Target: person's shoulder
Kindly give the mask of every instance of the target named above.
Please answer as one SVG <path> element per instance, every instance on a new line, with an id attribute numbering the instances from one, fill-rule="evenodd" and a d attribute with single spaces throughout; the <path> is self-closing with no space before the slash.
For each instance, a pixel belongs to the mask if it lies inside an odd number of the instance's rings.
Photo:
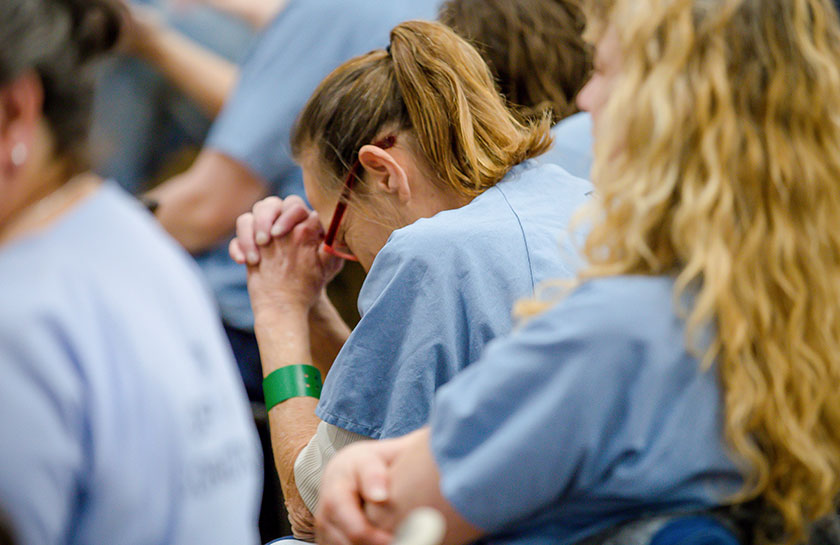
<path id="1" fill-rule="evenodd" d="M 591 279 L 575 287 L 556 304 L 535 321 L 549 327 L 555 326 L 558 320 L 575 330 L 579 335 L 599 341 L 608 339 L 621 340 L 633 343 L 647 343 L 681 330 L 681 322 L 678 318 L 673 278 L 668 276 L 626 275 Z"/>
<path id="2" fill-rule="evenodd" d="M 376 278 L 384 274 L 389 277 L 397 273 L 404 275 L 410 271 L 412 276 L 424 275 L 431 269 L 444 268 L 454 255 L 453 242 L 458 235 L 433 219 L 422 219 L 392 232 L 386 243 L 376 256 L 368 276 L 370 278 Z"/>
<path id="3" fill-rule="evenodd" d="M 78 218 L 72 230 L 68 229 L 64 236 L 75 236 L 82 247 L 90 253 L 90 259 L 113 262 L 114 257 L 119 256 L 127 259 L 132 263 L 145 263 L 148 268 L 170 268 L 174 272 L 195 269 L 194 264 L 185 251 L 162 227 L 152 214 L 147 211 L 141 203 L 113 182 L 105 182 L 101 188 L 97 203 Z M 93 252 L 94 248 L 99 245 L 111 252 L 110 256 Z"/>
<path id="4" fill-rule="evenodd" d="M 589 183 L 572 176 L 562 169 L 552 165 L 542 165 L 530 161 L 513 169 L 503 181 L 488 189 L 464 206 L 440 212 L 429 218 L 423 218 L 393 232 L 380 253 L 390 259 L 395 257 L 416 259 L 432 263 L 443 263 L 448 260 L 479 262 L 498 258 L 498 253 L 522 243 L 522 221 L 548 215 L 552 216 L 552 225 L 565 226 L 567 214 L 558 214 L 557 210 L 576 207 L 583 202 L 590 187 Z"/>
<path id="5" fill-rule="evenodd" d="M 587 141 L 591 140 L 592 122 L 591 114 L 584 112 L 580 112 L 561 120 L 553 127 L 551 132 L 555 137 L 560 136 L 573 136 L 577 138 L 585 137 Z"/>
<path id="6" fill-rule="evenodd" d="M 20 282 L 29 282 L 28 298 L 33 301 L 39 300 L 36 296 L 46 292 L 53 301 L 66 299 L 81 300 L 99 300 L 110 305 L 120 303 L 96 295 L 124 290 L 126 294 L 147 288 L 148 292 L 165 291 L 179 299 L 202 284 L 197 266 L 138 201 L 112 182 L 106 182 L 84 202 L 42 233 L 34 236 L 9 249 L 8 255 L 0 260 L 0 268 L 9 267 L 17 273 L 8 275 Z M 8 285 L 7 290 L 15 289 Z"/>
<path id="7" fill-rule="evenodd" d="M 404 259 L 409 258 L 435 266 L 460 257 L 474 257 L 476 253 L 482 254 L 492 250 L 500 241 L 506 219 L 497 212 L 487 211 L 488 196 L 486 192 L 465 206 L 440 212 L 431 217 L 420 219 L 409 225 L 396 230 L 392 233 L 382 251 L 387 256 L 398 256 Z"/>
<path id="8" fill-rule="evenodd" d="M 560 203 L 569 202 L 578 204 L 584 202 L 593 190 L 593 185 L 588 180 L 575 176 L 557 164 L 539 161 L 539 157 L 523 163 L 512 169 L 499 186 L 506 194 L 515 196 L 519 194 L 526 193 L 546 203 Z"/>

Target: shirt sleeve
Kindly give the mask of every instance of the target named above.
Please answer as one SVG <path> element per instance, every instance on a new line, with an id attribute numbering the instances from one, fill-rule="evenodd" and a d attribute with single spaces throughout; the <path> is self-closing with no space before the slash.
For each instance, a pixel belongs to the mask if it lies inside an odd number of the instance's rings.
<path id="1" fill-rule="evenodd" d="M 360 296 L 363 315 L 328 373 L 317 412 L 321 419 L 344 429 L 376 439 L 400 436 L 427 424 L 435 391 L 468 363 L 476 359 L 487 340 L 510 328 L 510 309 L 490 308 L 497 303 L 490 297 L 484 297 L 471 290 L 494 289 L 473 277 L 481 272 L 470 262 L 459 262 L 458 248 L 417 248 L 424 245 L 433 245 L 435 237 L 400 238 L 398 233 L 377 256 Z"/>
<path id="2" fill-rule="evenodd" d="M 290 142 L 291 132 L 300 111 L 323 78 L 344 61 L 367 50 L 359 43 L 357 26 L 366 24 L 347 2 L 295 0 L 282 10 L 263 32 L 243 65 L 237 87 L 214 123 L 206 145 L 239 161 L 262 179 L 272 193 L 284 196 L 303 193 L 302 176 L 292 157 Z M 382 33 L 381 40 L 386 44 L 387 34 Z"/>
<path id="3" fill-rule="evenodd" d="M 4 372 L 0 384 L 0 439 L 0 501 L 22 543 L 58 544 L 65 543 L 74 512 L 75 502 L 81 492 L 84 424 L 82 415 L 81 386 L 71 346 L 56 324 L 7 316 L 0 319 L 0 363 Z"/>
<path id="4" fill-rule="evenodd" d="M 300 193 L 300 177 L 292 157 L 289 142 L 291 129 L 298 113 L 319 81 L 333 66 L 318 68 L 318 62 L 300 62 L 313 54 L 317 34 L 309 28 L 313 24 L 297 5 L 290 5 L 264 30 L 242 67 L 238 83 L 212 127 L 206 145 L 240 162 L 261 178 L 270 191 L 284 196 L 294 192 Z"/>
<path id="5" fill-rule="evenodd" d="M 484 357 L 439 390 L 431 422 L 431 447 L 441 474 L 441 489 L 445 497 L 471 523 L 491 533 L 531 516 L 590 479 L 597 479 L 612 452 L 613 432 L 624 421 L 643 348 L 619 328 L 598 321 L 585 297 L 571 296 L 553 309 L 531 321 L 508 338 L 492 343 Z M 657 401 L 640 404 L 640 411 Z"/>

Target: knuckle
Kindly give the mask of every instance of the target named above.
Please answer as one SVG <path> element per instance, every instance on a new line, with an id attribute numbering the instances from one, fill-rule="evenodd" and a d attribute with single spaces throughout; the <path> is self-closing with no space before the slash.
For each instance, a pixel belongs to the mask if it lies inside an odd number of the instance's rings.
<path id="1" fill-rule="evenodd" d="M 294 195 L 290 195 L 292 196 L 287 197 L 284 202 L 285 206 L 289 207 L 294 206 L 304 206 L 304 201 L 300 196 Z"/>
<path id="2" fill-rule="evenodd" d="M 266 208 L 275 208 L 283 205 L 283 200 L 276 196 L 270 196 L 256 203 L 255 207 Z"/>
<path id="3" fill-rule="evenodd" d="M 243 229 L 249 227 L 252 223 L 253 219 L 253 215 L 250 213 L 240 215 L 237 219 L 236 222 L 237 229 Z"/>
<path id="4" fill-rule="evenodd" d="M 287 214 L 296 217 L 300 216 L 302 217 L 308 215 L 308 213 L 302 203 L 296 203 L 287 209 Z"/>
<path id="5" fill-rule="evenodd" d="M 262 201 L 266 207 L 271 207 L 269 208 L 275 209 L 282 208 L 284 204 L 284 200 L 277 196 L 270 196 Z"/>

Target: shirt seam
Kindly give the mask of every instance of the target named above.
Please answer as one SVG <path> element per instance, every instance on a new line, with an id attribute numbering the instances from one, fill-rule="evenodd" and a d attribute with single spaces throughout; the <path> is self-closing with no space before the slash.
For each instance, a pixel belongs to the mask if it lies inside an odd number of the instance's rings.
<path id="1" fill-rule="evenodd" d="M 530 250 L 522 221 L 520 217 L 511 204 L 503 189 L 497 185 L 496 187 L 499 191 L 506 204 L 515 218 L 519 227 L 525 249 L 526 256 L 528 267 L 532 293 L 536 292 L 536 282 L 534 276 Z"/>

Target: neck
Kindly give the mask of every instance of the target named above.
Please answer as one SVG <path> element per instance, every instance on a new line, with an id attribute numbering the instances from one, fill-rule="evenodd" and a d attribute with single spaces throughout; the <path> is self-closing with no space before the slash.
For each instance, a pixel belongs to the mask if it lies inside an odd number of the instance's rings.
<path id="1" fill-rule="evenodd" d="M 415 200 L 414 206 L 411 206 L 413 214 L 408 224 L 423 218 L 428 218 L 433 216 L 440 212 L 460 208 L 465 206 L 471 202 L 473 198 L 448 189 L 440 189 L 432 187 L 429 192 L 421 196 L 421 198 Z"/>
<path id="2" fill-rule="evenodd" d="M 0 222 L 0 245 L 2 245 L 47 227 L 78 203 L 93 192 L 99 184 L 99 180 L 91 174 L 83 174 L 69 178 L 66 167 L 59 165 L 55 165 L 42 171 L 41 182 L 22 199 L 22 204 L 14 208 L 4 221 Z"/>

